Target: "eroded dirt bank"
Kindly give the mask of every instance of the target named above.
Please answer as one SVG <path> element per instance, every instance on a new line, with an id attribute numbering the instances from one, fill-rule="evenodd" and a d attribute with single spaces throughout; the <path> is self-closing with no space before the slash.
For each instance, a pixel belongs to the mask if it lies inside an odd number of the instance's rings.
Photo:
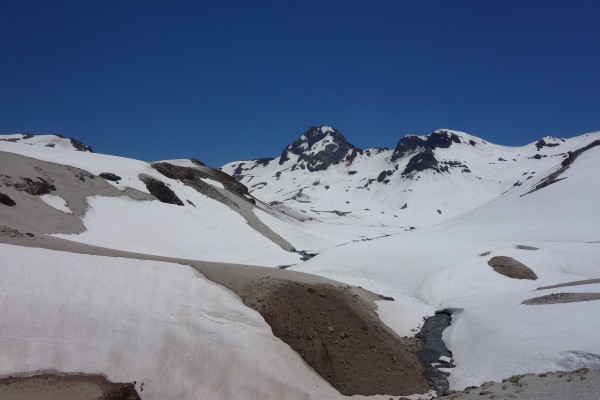
<path id="1" fill-rule="evenodd" d="M 270 278 L 262 278 L 249 284 L 239 293 L 245 304 L 258 311 L 272 328 L 274 334 L 290 346 L 320 375 L 343 394 L 348 395 L 358 394 L 369 395 L 379 394 L 404 395 L 427 392 L 430 388 L 417 354 L 423 343 L 417 338 L 400 338 L 382 323 L 371 308 L 346 286 L 317 283 L 313 284 Z"/>
<path id="2" fill-rule="evenodd" d="M 133 383 L 114 383 L 99 375 L 61 374 L 45 373 L 31 376 L 17 377 L 7 377 L 0 380 L 0 400 L 43 400 L 50 399 L 73 400 L 141 400 Z"/>

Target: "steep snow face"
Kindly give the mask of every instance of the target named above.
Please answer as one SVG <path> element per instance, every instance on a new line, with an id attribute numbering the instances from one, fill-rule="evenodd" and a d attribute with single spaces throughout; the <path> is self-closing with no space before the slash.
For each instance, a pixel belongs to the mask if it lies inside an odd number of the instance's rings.
<path id="1" fill-rule="evenodd" d="M 313 128 L 287 147 L 279 158 L 232 162 L 222 167 L 223 171 L 234 176 L 248 187 L 252 195 L 291 215 L 314 220 L 358 224 L 366 226 L 379 225 L 398 227 L 397 231 L 439 223 L 477 207 L 495 198 L 512 187 L 534 178 L 547 169 L 559 164 L 569 153 L 600 137 L 599 132 L 570 139 L 544 138 L 535 143 L 520 147 L 510 147 L 495 145 L 463 132 L 447 130 L 438 130 L 427 136 L 407 136 L 401 139 L 394 150 L 376 148 L 363 150 L 338 144 L 348 142 L 332 138 L 334 131 L 322 128 Z M 327 147 L 344 150 L 322 165 L 323 169 L 308 168 L 308 160 L 315 160 L 315 149 L 321 151 Z"/>
<path id="2" fill-rule="evenodd" d="M 600 284 L 593 281 L 586 285 L 540 290 L 535 289 L 565 282 L 594 279 L 598 277 L 598 260 L 600 256 L 600 215 L 597 211 L 597 200 L 600 196 L 600 145 L 581 153 L 553 183 L 534 191 L 539 182 L 563 166 L 555 166 L 523 181 L 492 201 L 441 224 L 370 241 L 354 243 L 329 249 L 292 269 L 317 274 L 366 288 L 393 297 L 396 301 L 383 304 L 379 311 L 382 319 L 400 334 L 414 334 L 421 326 L 422 318 L 444 308 L 461 309 L 453 318 L 452 324 L 444 333 L 444 341 L 453 354 L 456 367 L 449 370 L 451 389 L 458 389 L 492 380 L 499 380 L 515 374 L 587 367 L 599 368 L 600 343 L 594 333 L 600 328 L 599 319 L 591 317 L 600 313 L 600 301 L 593 301 L 558 304 L 526 305 L 521 303 L 530 298 L 563 292 L 580 293 L 600 293 Z M 493 256 L 508 256 L 522 262 L 534 271 L 538 277 L 536 281 L 515 279 L 497 273 L 487 263 Z M 578 147 L 594 138 L 598 139 L 598 134 L 572 139 L 569 146 Z M 504 155 L 526 153 L 521 150 L 506 149 Z M 535 143 L 525 147 L 537 151 Z M 553 149 L 542 147 L 539 152 Z"/>
<path id="3" fill-rule="evenodd" d="M 55 148 L 64 149 L 87 152 L 93 152 L 91 147 L 75 139 L 53 134 L 51 135 L 42 135 L 20 134 L 13 134 L 11 135 L 0 135 L 0 141 L 7 141 L 16 143 L 20 143 L 51 148 Z"/>

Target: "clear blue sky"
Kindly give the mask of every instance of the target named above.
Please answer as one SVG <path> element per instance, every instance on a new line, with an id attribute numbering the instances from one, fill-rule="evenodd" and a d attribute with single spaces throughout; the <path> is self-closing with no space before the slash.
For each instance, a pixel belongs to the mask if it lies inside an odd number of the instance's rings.
<path id="1" fill-rule="evenodd" d="M 522 145 L 547 134 L 566 137 L 600 129 L 600 1 L 517 0 L 371 1 L 286 1 L 62 1 L 0 0 L 0 132 L 58 133 L 80 139 L 101 152 L 148 160 L 195 157 L 215 166 L 234 160 L 276 155 L 308 127 L 327 123 L 340 129 L 352 143 L 360 147 L 393 146 L 406 133 L 426 134 L 439 127 L 463 130 L 498 144 Z"/>

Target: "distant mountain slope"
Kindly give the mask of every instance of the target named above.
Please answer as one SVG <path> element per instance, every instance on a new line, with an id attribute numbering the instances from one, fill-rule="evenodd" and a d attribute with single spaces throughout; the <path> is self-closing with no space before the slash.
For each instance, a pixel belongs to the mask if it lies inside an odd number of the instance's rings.
<path id="1" fill-rule="evenodd" d="M 381 302 L 379 312 L 385 322 L 402 334 L 415 333 L 422 325 L 422 319 L 441 309 L 454 310 L 452 324 L 444 331 L 443 338 L 452 355 L 455 367 L 447 370 L 451 389 L 458 389 L 492 380 L 499 381 L 514 374 L 600 367 L 600 343 L 594 334 L 600 327 L 599 319 L 589 317 L 598 314 L 600 290 L 598 261 L 600 257 L 600 215 L 597 202 L 600 197 L 600 143 L 597 133 L 560 143 L 572 149 L 579 143 L 580 148 L 568 154 L 559 164 L 538 173 L 525 175 L 503 194 L 480 206 L 437 225 L 372 240 L 331 248 L 292 269 L 320 275 L 369 289 L 393 297 L 396 302 Z M 492 258 L 509 257 L 533 270 L 534 280 L 517 278 L 492 268 Z M 512 152 L 522 155 L 527 151 L 550 151 L 533 144 Z M 562 302 L 565 298 L 574 300 L 568 303 Z M 577 281 L 576 287 L 567 282 Z"/>
<path id="2" fill-rule="evenodd" d="M 72 138 L 68 138 L 61 135 L 54 134 L 48 135 L 36 135 L 21 133 L 22 134 L 0 135 L 0 141 L 6 141 L 25 144 L 48 147 L 51 148 L 67 149 L 87 152 L 93 152 L 92 147 L 77 140 Z"/>
<path id="3" fill-rule="evenodd" d="M 463 132 L 447 130 L 438 130 L 427 136 L 404 136 L 393 150 L 377 148 L 363 150 L 351 145 L 337 129 L 325 126 L 311 128 L 283 150 L 280 157 L 228 163 L 221 168 L 247 186 L 252 195 L 291 215 L 324 220 L 351 218 L 356 222 L 403 226 L 425 226 L 444 221 L 494 199 L 510 188 L 536 176 L 562 161 L 569 153 L 600 137 L 599 132 L 570 139 L 545 137 L 534 143 L 519 147 L 509 147 L 492 144 Z"/>

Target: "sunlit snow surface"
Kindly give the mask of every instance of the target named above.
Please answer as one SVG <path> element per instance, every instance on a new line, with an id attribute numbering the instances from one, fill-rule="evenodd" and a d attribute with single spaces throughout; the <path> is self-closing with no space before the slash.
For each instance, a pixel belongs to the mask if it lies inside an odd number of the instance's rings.
<path id="1" fill-rule="evenodd" d="M 66 202 L 62 197 L 54 195 L 48 194 L 40 196 L 41 199 L 49 205 L 54 208 L 65 213 L 72 213 L 72 210 L 68 207 Z"/>
<path id="2" fill-rule="evenodd" d="M 600 194 L 600 148 L 583 153 L 555 184 L 525 195 L 541 178 L 555 170 L 564 157 L 524 158 L 525 147 L 515 149 L 483 144 L 476 150 L 519 162 L 517 170 L 506 164 L 484 164 L 485 154 L 444 148 L 443 158 L 467 161 L 476 174 L 467 176 L 424 173 L 419 180 L 394 189 L 393 182 L 372 191 L 350 190 L 360 179 L 377 177 L 391 152 L 356 160 L 357 174 L 349 176 L 345 165 L 312 174 L 294 170 L 286 182 L 272 178 L 266 189 L 253 192 L 261 200 L 281 200 L 286 185 L 302 186 L 311 203 L 288 202 L 315 219 L 303 222 L 255 209 L 259 219 L 299 249 L 320 252 L 317 256 L 291 269 L 322 275 L 394 297 L 395 302 L 378 302 L 381 319 L 401 335 L 413 335 L 424 318 L 445 307 L 461 309 L 443 336 L 456 364 L 449 377 L 452 390 L 521 373 L 599 366 L 600 301 L 530 306 L 520 304 L 524 299 L 560 292 L 600 292 L 600 284 L 534 291 L 537 287 L 600 277 L 600 216 L 597 205 Z M 231 293 L 207 281 L 186 266 L 70 254 L 2 245 L 3 266 L 1 340 L 3 373 L 44 368 L 107 373 L 112 380 L 148 382 L 142 398 L 189 398 L 191 393 L 203 393 L 208 398 L 335 398 L 336 392 L 304 365 L 299 357 L 273 337 L 265 322 Z M 83 221 L 87 231 L 79 235 L 63 235 L 66 239 L 143 253 L 271 266 L 298 264 L 298 255 L 286 252 L 247 225 L 241 216 L 225 206 L 157 173 L 148 163 L 116 157 L 0 142 L 0 150 L 82 168 L 93 173 L 114 172 L 124 177 L 115 187 L 129 187 L 148 192 L 137 176 L 142 173 L 164 180 L 184 200 L 192 197 L 196 207 L 179 207 L 156 202 L 138 202 L 125 198 L 93 197 Z M 530 267 L 540 278 L 535 281 L 515 280 L 496 273 L 487 263 L 492 256 L 510 256 Z M 572 139 L 567 149 L 574 150 L 599 137 L 595 134 Z M 414 231 L 405 231 L 410 224 L 425 220 Z M 344 218 L 326 211 L 352 211 Z M 517 245 L 535 246 L 537 251 L 517 249 Z M 408 209 L 397 211 L 404 202 L 410 203 Z M 442 215 L 430 210 L 443 207 Z M 259 183 L 255 176 L 248 186 Z M 330 189 L 323 188 L 328 177 Z M 369 170 L 358 168 L 362 162 Z"/>
<path id="3" fill-rule="evenodd" d="M 528 186 L 519 187 L 474 210 L 440 225 L 366 242 L 359 242 L 326 250 L 316 257 L 294 268 L 301 271 L 318 274 L 365 287 L 396 298 L 397 302 L 386 304 L 381 311 L 382 319 L 402 335 L 418 328 L 422 317 L 447 307 L 463 309 L 454 317 L 452 326 L 445 331 L 444 338 L 457 364 L 450 376 L 451 388 L 459 389 L 491 380 L 497 380 L 519 373 L 597 366 L 600 359 L 600 343 L 596 334 L 600 328 L 600 301 L 530 306 L 521 304 L 522 300 L 558 292 L 600 292 L 599 284 L 535 291 L 537 287 L 571 281 L 598 278 L 600 274 L 600 214 L 597 210 L 597 201 L 600 196 L 600 178 L 597 174 L 600 157 L 600 148 L 594 148 L 580 156 L 564 174 L 566 178 L 543 189 L 520 197 L 529 190 Z M 540 279 L 534 281 L 512 279 L 496 273 L 487 263 L 490 258 L 500 255 L 513 257 L 533 269 Z M 518 244 L 538 247 L 537 251 L 517 249 Z"/>
<path id="4" fill-rule="evenodd" d="M 336 398 L 336 391 L 310 370 L 290 348 L 272 335 L 271 330 L 259 314 L 243 305 L 239 298 L 224 288 L 209 281 L 189 267 L 159 262 L 92 256 L 13 246 L 0 244 L 2 256 L 2 279 L 0 283 L 0 351 L 2 355 L 0 375 L 16 372 L 52 369 L 67 372 L 104 373 L 113 381 L 144 382 L 143 399 L 239 398 L 276 399 Z"/>

